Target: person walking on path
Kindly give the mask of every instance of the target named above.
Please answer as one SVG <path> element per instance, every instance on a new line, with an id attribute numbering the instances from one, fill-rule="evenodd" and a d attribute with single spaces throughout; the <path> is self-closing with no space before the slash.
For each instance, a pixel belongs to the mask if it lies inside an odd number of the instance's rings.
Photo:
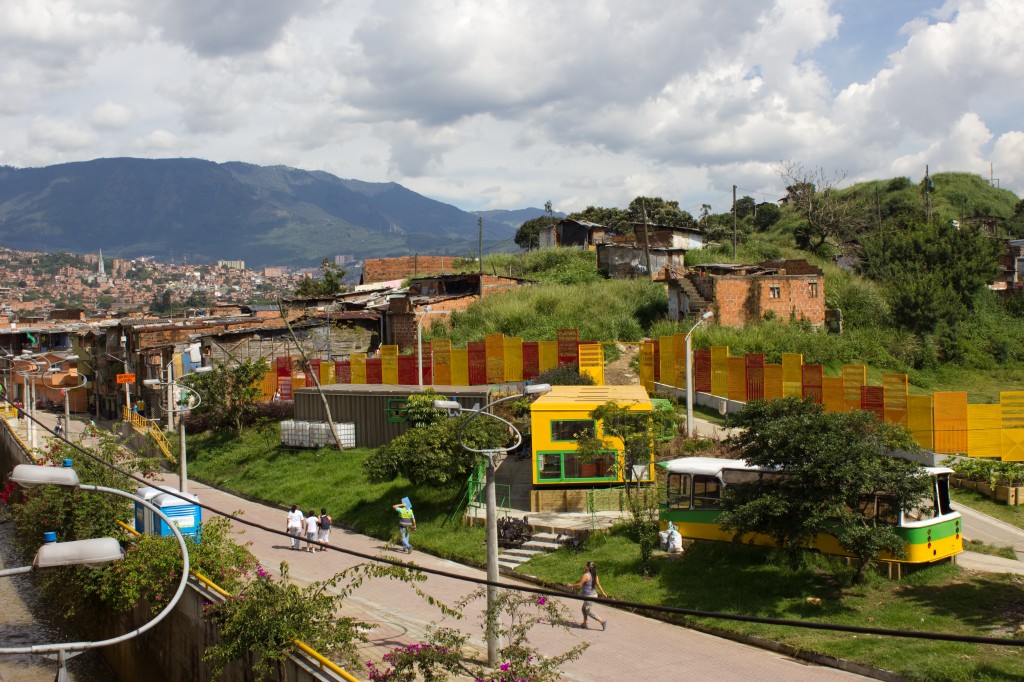
<path id="1" fill-rule="evenodd" d="M 393 507 L 399 514 L 399 528 L 403 551 L 408 554 L 412 553 L 412 549 L 409 537 L 411 531 L 416 531 L 416 520 L 411 505 L 403 502 L 393 505 Z"/>
<path id="2" fill-rule="evenodd" d="M 298 505 L 293 505 L 287 517 L 286 531 L 292 538 L 291 550 L 296 550 L 300 549 L 300 539 L 303 531 L 304 519 L 302 512 L 298 509 Z"/>
<path id="3" fill-rule="evenodd" d="M 332 523 L 332 519 L 327 513 L 326 508 L 321 508 L 321 512 L 318 521 L 319 531 L 318 529 L 317 539 L 321 544 L 325 545 L 329 544 L 330 535 L 330 531 Z M 320 547 L 320 551 L 325 551 L 326 547 Z"/>
<path id="4" fill-rule="evenodd" d="M 596 563 L 589 561 L 585 565 L 583 575 L 577 583 L 568 586 L 572 588 L 581 588 L 582 597 L 598 597 L 598 589 L 604 598 L 608 597 L 600 583 L 598 576 Z M 593 610 L 593 602 L 589 600 L 584 600 L 582 607 L 583 618 L 581 628 L 588 629 L 588 617 L 592 617 L 600 623 L 602 631 L 606 629 L 607 620 L 602 620 Z"/>
<path id="5" fill-rule="evenodd" d="M 312 543 L 316 541 L 319 523 L 319 517 L 315 514 L 314 510 L 310 510 L 305 519 L 305 536 L 307 543 L 306 549 L 310 552 L 315 552 L 317 547 Z"/>

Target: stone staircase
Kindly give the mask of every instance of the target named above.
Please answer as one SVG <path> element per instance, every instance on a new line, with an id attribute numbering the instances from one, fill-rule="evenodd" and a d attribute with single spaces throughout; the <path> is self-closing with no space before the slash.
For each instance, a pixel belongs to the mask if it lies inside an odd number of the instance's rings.
<path id="1" fill-rule="evenodd" d="M 511 570 L 515 570 L 520 565 L 537 555 L 557 551 L 572 536 L 545 532 L 536 532 L 531 535 L 531 539 L 518 548 L 500 548 L 498 557 L 499 567 Z"/>
<path id="2" fill-rule="evenodd" d="M 694 284 L 685 276 L 679 279 L 680 286 L 687 296 L 689 300 L 689 314 L 692 316 L 698 316 L 711 307 L 711 303 L 704 299 Z"/>

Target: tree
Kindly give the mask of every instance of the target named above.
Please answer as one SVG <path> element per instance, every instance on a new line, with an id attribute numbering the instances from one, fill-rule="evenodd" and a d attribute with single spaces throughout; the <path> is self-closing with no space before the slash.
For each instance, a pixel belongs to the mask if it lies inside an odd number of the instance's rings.
<path id="1" fill-rule="evenodd" d="M 185 307 L 196 308 L 202 308 L 210 305 L 209 297 L 207 293 L 198 289 L 191 292 L 185 303 Z"/>
<path id="2" fill-rule="evenodd" d="M 652 225 L 680 227 L 694 227 L 698 225 L 690 213 L 681 209 L 677 201 L 668 201 L 658 197 L 648 197 L 638 196 L 632 201 L 627 209 L 631 223 L 648 223 Z"/>
<path id="3" fill-rule="evenodd" d="M 552 219 L 547 216 L 541 216 L 523 222 L 516 232 L 514 239 L 515 243 L 521 248 L 525 250 L 531 250 L 539 247 L 539 233 L 541 229 L 552 226 Z"/>
<path id="4" fill-rule="evenodd" d="M 765 202 L 758 206 L 755 214 L 753 218 L 753 226 L 759 231 L 766 231 L 780 219 L 781 215 L 781 210 L 776 204 Z"/>
<path id="5" fill-rule="evenodd" d="M 846 176 L 845 172 L 830 174 L 822 167 L 809 169 L 796 161 L 784 161 L 775 169 L 787 185 L 787 202 L 803 220 L 794 230 L 794 236 L 798 247 L 819 254 L 827 245 L 842 246 L 854 235 L 870 224 L 870 214 L 858 202 L 840 197 L 838 187 Z"/>
<path id="6" fill-rule="evenodd" d="M 157 313 L 168 313 L 172 311 L 174 307 L 171 289 L 165 289 L 162 293 L 154 297 L 154 298 L 150 304 L 150 311 Z"/>
<path id="7" fill-rule="evenodd" d="M 634 472 L 637 465 L 649 466 L 654 444 L 671 424 L 671 414 L 658 410 L 652 412 L 631 410 L 629 406 L 620 406 L 612 400 L 591 411 L 589 416 L 600 425 L 601 434 L 586 432 L 577 435 L 577 456 L 584 462 L 599 460 L 618 450 L 617 444 L 621 443 L 622 463 L 616 462 L 614 468 L 622 471 L 630 514 L 629 529 L 640 549 L 642 574 L 650 573 L 650 557 L 657 544 L 658 516 L 657 493 L 653 490 L 642 490 L 635 482 Z"/>
<path id="8" fill-rule="evenodd" d="M 344 290 L 343 278 L 346 271 L 325 257 L 321 263 L 322 278 L 318 279 L 309 278 L 302 280 L 295 292 L 296 297 L 305 298 L 312 298 L 324 296 L 332 296 Z"/>
<path id="9" fill-rule="evenodd" d="M 930 482 L 917 464 L 891 455 L 892 451 L 914 451 L 919 448 L 904 428 L 879 421 L 875 415 L 866 411 L 826 413 L 822 406 L 806 400 L 788 399 L 749 402 L 729 423 L 742 429 L 732 440 L 750 465 L 776 470 L 782 475 L 766 475 L 755 481 L 727 486 L 720 523 L 735 534 L 737 542 L 756 534 L 769 536 L 796 561 L 818 534 L 834 534 L 841 547 L 859 560 L 856 580 L 862 580 L 867 564 L 885 550 L 897 558 L 903 554 L 903 544 L 892 525 L 879 524 L 876 516 L 861 513 L 862 505 L 881 492 L 892 499 L 896 509 L 908 510 L 928 492 Z"/>
<path id="10" fill-rule="evenodd" d="M 237 434 L 241 432 L 242 428 L 252 422 L 257 412 L 256 404 L 261 396 L 260 383 L 270 368 L 265 358 L 254 360 L 248 359 L 231 366 L 224 363 L 217 364 L 212 371 L 205 373 L 193 373 L 185 376 L 182 381 L 202 396 L 201 404 L 191 412 L 195 415 L 205 415 L 207 419 L 206 424 L 208 428 L 230 428 Z"/>
<path id="11" fill-rule="evenodd" d="M 744 196 L 736 201 L 735 207 L 736 215 L 739 220 L 743 220 L 754 214 L 755 208 L 755 202 L 753 198 L 749 196 Z"/>

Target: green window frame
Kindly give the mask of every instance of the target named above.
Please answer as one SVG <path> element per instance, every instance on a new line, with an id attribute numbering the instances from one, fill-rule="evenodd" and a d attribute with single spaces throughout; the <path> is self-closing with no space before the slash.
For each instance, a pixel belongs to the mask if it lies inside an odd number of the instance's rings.
<path id="1" fill-rule="evenodd" d="M 387 398 L 386 416 L 388 423 L 406 423 L 404 415 L 407 400 L 403 398 Z"/>
<path id="2" fill-rule="evenodd" d="M 538 452 L 535 467 L 538 481 L 543 483 L 608 481 L 617 480 L 615 463 L 619 453 L 612 450 L 606 451 L 606 457 L 586 463 L 579 463 L 577 451 L 544 451 Z M 590 476 L 576 475 L 572 474 L 582 474 L 585 468 L 594 467 Z"/>
<path id="3" fill-rule="evenodd" d="M 592 419 L 566 419 L 562 420 L 554 420 L 550 421 L 551 442 L 576 442 L 576 434 L 587 432 L 592 436 L 596 433 L 596 422 Z"/>

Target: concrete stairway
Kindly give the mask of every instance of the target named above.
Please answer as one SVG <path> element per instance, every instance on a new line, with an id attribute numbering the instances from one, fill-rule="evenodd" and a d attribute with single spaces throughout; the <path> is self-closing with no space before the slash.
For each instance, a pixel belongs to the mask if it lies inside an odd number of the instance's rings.
<path id="1" fill-rule="evenodd" d="M 689 312 L 691 316 L 699 316 L 701 313 L 709 308 L 711 304 L 703 297 L 696 287 L 688 278 L 684 276 L 679 281 L 681 288 L 686 294 L 689 300 Z"/>
<path id="2" fill-rule="evenodd" d="M 513 571 L 520 565 L 537 555 L 557 551 L 571 537 L 567 535 L 541 532 L 531 534 L 531 539 L 518 548 L 500 548 L 498 558 L 499 566 Z"/>

